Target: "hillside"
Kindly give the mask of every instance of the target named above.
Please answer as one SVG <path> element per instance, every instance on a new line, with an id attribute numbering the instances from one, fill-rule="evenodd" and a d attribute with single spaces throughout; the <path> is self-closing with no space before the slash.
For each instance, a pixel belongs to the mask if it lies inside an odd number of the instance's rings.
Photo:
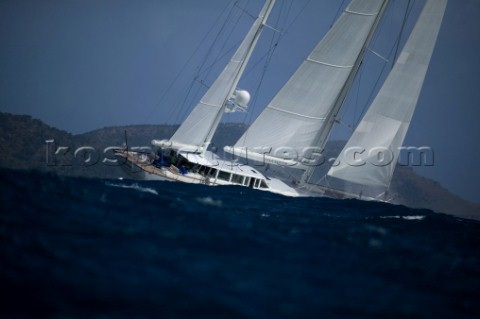
<path id="1" fill-rule="evenodd" d="M 121 146 L 125 141 L 126 134 L 129 147 L 140 146 L 149 146 L 152 138 L 169 138 L 177 127 L 172 125 L 141 125 L 117 127 L 108 127 L 77 135 L 53 128 L 29 116 L 0 113 L 0 167 L 15 169 L 30 169 L 70 176 L 81 176 L 93 178 L 117 178 L 123 176 L 121 169 L 115 166 L 109 166 L 102 163 L 102 159 L 112 157 L 111 153 L 104 153 L 105 148 L 112 146 Z M 397 166 L 390 191 L 395 203 L 417 208 L 427 208 L 439 212 L 449 213 L 462 217 L 480 219 L 480 205 L 469 202 L 453 194 L 433 180 L 420 176 L 411 167 Z M 212 142 L 221 149 L 224 145 L 231 145 L 239 138 L 246 128 L 244 124 L 227 123 L 221 124 Z M 85 165 L 81 152 L 75 156 L 75 150 L 87 146 L 99 156 L 93 165 Z M 338 153 L 344 142 L 332 141 L 328 146 L 329 151 L 327 158 Z M 55 156 L 54 151 L 60 146 L 69 147 L 68 151 L 61 152 Z M 46 143 L 47 140 L 55 140 L 55 146 Z"/>

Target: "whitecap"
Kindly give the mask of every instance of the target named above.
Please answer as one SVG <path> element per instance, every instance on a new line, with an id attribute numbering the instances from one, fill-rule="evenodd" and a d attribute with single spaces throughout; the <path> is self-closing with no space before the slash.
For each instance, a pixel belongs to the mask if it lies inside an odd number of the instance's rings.
<path id="1" fill-rule="evenodd" d="M 211 197 L 207 196 L 208 197 L 197 197 L 196 199 L 198 202 L 202 204 L 211 206 L 220 207 L 222 206 L 222 201 L 220 200 L 215 200 Z"/>
<path id="2" fill-rule="evenodd" d="M 422 220 L 427 216 L 421 215 L 412 215 L 402 216 L 396 215 L 394 216 L 380 216 L 380 218 L 391 218 L 396 219 L 413 220 Z"/>
<path id="3" fill-rule="evenodd" d="M 136 183 L 130 185 L 124 184 L 119 184 L 111 183 L 107 182 L 106 184 L 107 186 L 123 188 L 132 189 L 142 192 L 150 193 L 156 195 L 158 195 L 158 193 L 155 189 L 141 186 Z"/>
<path id="4" fill-rule="evenodd" d="M 427 216 L 419 215 L 416 215 L 412 216 L 403 216 L 402 215 L 403 219 L 408 220 L 422 220 Z"/>

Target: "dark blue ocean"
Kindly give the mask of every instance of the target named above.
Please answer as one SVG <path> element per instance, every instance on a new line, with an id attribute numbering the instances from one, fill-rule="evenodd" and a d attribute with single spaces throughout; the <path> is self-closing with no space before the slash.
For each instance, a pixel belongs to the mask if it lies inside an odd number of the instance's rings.
<path id="1" fill-rule="evenodd" d="M 239 187 L 212 187 L 162 182 L 141 182 L 125 180 L 101 180 L 59 177 L 44 173 L 0 170 L 0 288 L 0 318 L 361 318 L 480 318 L 480 223 L 437 213 L 380 203 L 320 198 L 291 198 Z"/>

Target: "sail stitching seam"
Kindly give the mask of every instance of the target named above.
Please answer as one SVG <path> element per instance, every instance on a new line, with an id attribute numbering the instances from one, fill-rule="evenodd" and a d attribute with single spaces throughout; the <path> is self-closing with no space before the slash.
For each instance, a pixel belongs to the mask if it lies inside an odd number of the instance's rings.
<path id="1" fill-rule="evenodd" d="M 310 62 L 311 62 L 328 66 L 332 67 L 341 68 L 353 68 L 353 65 L 347 65 L 345 66 L 341 65 L 337 65 L 324 62 L 316 60 L 309 58 L 305 59 Z"/>
<path id="2" fill-rule="evenodd" d="M 208 103 L 201 101 L 200 100 L 200 104 L 207 106 L 214 107 L 221 107 L 221 105 L 216 105 Z"/>
<path id="3" fill-rule="evenodd" d="M 317 120 L 324 120 L 327 118 L 323 117 L 315 117 L 301 114 L 290 111 L 289 111 L 275 107 L 271 105 L 269 105 L 268 108 L 281 112 L 294 115 L 305 118 Z"/>
<path id="4" fill-rule="evenodd" d="M 347 13 L 354 14 L 364 16 L 374 16 L 378 14 L 378 12 L 372 13 L 365 13 L 353 11 L 347 9 L 347 10 L 344 11 Z"/>

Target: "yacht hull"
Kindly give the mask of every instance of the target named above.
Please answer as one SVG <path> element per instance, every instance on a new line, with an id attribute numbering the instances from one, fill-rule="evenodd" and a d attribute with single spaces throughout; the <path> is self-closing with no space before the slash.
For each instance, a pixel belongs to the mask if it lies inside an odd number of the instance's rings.
<path id="1" fill-rule="evenodd" d="M 188 163 L 192 165 L 197 165 L 196 168 L 203 167 L 203 173 L 194 170 L 188 171 L 184 170 L 181 165 L 176 166 L 172 164 L 163 166 L 158 165 L 154 155 L 124 150 L 117 150 L 115 154 L 121 163 L 121 167 L 129 178 L 140 180 L 163 181 L 180 182 L 194 184 L 200 184 L 212 186 L 221 186 L 230 185 L 243 186 L 255 189 L 263 190 L 294 197 L 299 196 L 299 193 L 294 189 L 278 179 L 266 177 L 251 167 L 244 165 L 240 169 L 236 170 L 231 169 L 223 171 L 218 167 L 237 167 L 241 165 L 217 159 L 211 163 L 204 162 L 199 166 L 198 161 Z M 221 173 L 227 174 L 231 174 L 230 178 L 226 180 L 220 177 Z M 234 177 L 241 178 L 241 181 L 233 182 Z M 243 176 L 239 171 L 245 172 Z M 216 174 L 210 174 L 213 170 Z"/>

